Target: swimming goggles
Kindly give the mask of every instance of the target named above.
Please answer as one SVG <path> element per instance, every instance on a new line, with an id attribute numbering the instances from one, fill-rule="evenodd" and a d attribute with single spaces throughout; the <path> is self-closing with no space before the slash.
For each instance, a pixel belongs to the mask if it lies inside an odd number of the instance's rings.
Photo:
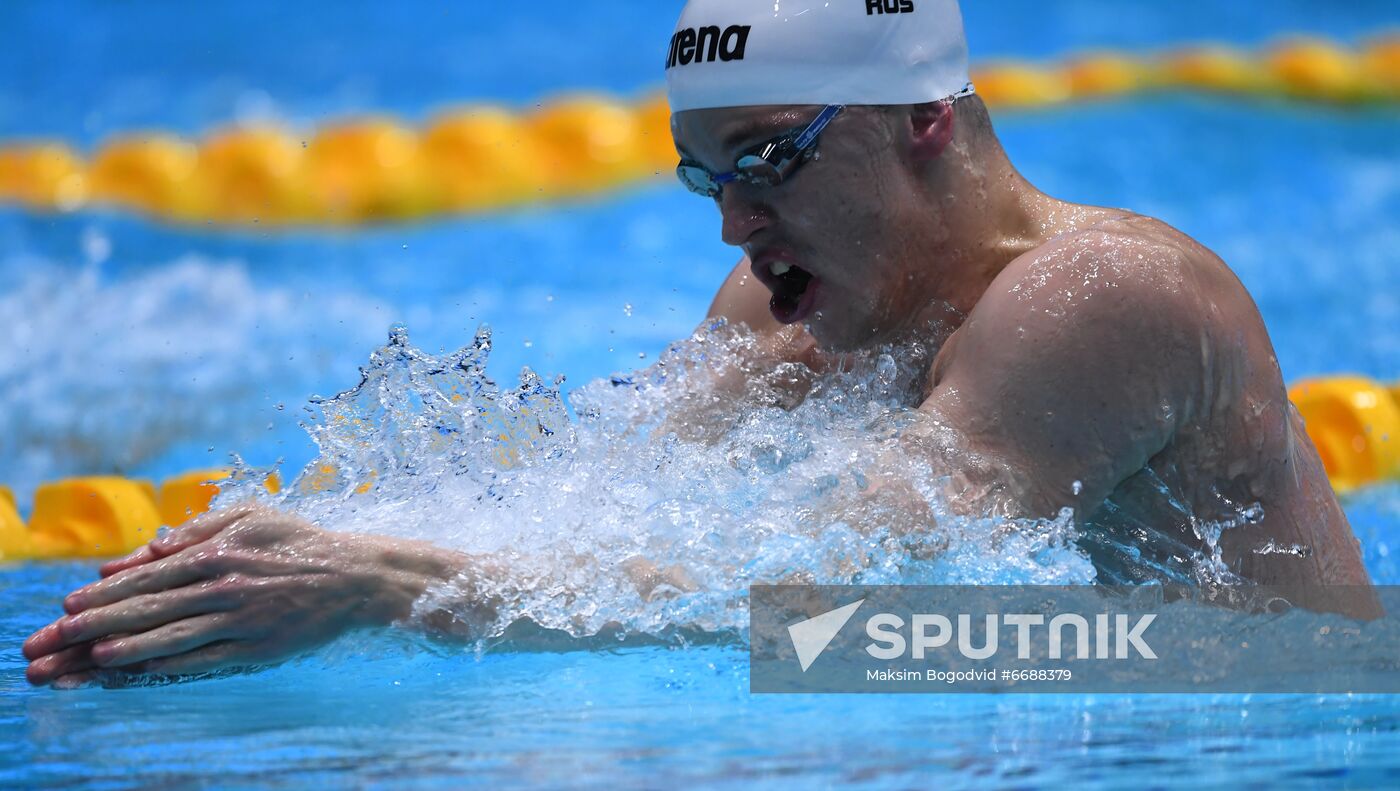
<path id="1" fill-rule="evenodd" d="M 737 158 L 734 171 L 714 174 L 693 160 L 682 159 L 676 170 L 679 179 L 690 191 L 706 197 L 719 198 L 724 184 L 740 181 L 761 186 L 776 186 L 792 175 L 799 166 L 815 156 L 817 139 L 831 121 L 844 109 L 844 105 L 829 105 L 822 110 L 812 122 L 800 131 L 795 129 L 749 149 Z"/>

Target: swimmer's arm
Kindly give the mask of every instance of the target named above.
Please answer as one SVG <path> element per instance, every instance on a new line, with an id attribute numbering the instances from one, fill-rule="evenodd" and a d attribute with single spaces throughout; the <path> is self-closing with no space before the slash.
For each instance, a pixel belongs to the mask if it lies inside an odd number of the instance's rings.
<path id="1" fill-rule="evenodd" d="M 1147 261 L 1134 270 L 1103 264 L 1115 249 L 1103 242 L 1052 250 L 1033 260 L 1013 262 L 992 285 L 935 367 L 931 396 L 921 408 L 957 433 L 973 461 L 971 475 L 997 480 L 998 505 L 1025 516 L 1049 519 L 1068 506 L 1081 514 L 1093 513 L 1118 486 L 1169 444 L 1179 425 L 1190 419 L 1204 333 L 1190 290 L 1180 284 L 1180 260 Z"/>
<path id="2" fill-rule="evenodd" d="M 495 582 L 512 578 L 508 559 L 466 554 L 421 541 L 323 530 L 299 518 L 265 508 L 242 506 L 204 515 L 100 569 L 103 578 L 70 594 L 63 603 L 68 614 L 34 633 L 23 645 L 31 684 L 79 685 L 99 679 L 119 685 L 142 675 L 197 675 L 228 667 L 257 668 L 316 648 L 352 630 L 393 626 L 447 639 L 476 640 L 490 635 L 502 603 Z M 695 588 L 682 571 L 635 559 L 619 565 L 644 598 Z"/>
<path id="3" fill-rule="evenodd" d="M 509 579 L 512 570 L 504 560 L 486 555 L 469 555 L 426 542 L 365 536 L 377 556 L 378 578 L 371 597 L 376 611 L 369 624 L 376 626 L 393 626 L 440 639 L 470 642 L 488 637 L 490 630 L 499 624 L 499 609 L 506 604 L 494 587 L 482 583 Z M 683 567 L 676 565 L 661 567 L 638 555 L 620 563 L 618 569 L 644 600 L 697 590 L 698 586 Z"/>
<path id="4" fill-rule="evenodd" d="M 410 622 L 415 600 L 431 585 L 443 580 L 482 580 L 496 570 L 487 562 L 417 541 L 325 531 L 297 517 L 253 505 L 206 514 L 101 569 L 102 579 L 78 589 L 64 599 L 66 615 L 34 633 L 23 645 L 31 684 L 81 684 L 103 675 L 108 681 L 148 674 L 173 675 L 198 674 L 229 667 L 253 667 L 274 663 L 315 648 L 349 631 Z M 494 616 L 488 598 L 479 609 L 463 608 L 441 633 L 453 637 Z M 430 613 L 416 625 L 431 633 L 440 627 Z"/>

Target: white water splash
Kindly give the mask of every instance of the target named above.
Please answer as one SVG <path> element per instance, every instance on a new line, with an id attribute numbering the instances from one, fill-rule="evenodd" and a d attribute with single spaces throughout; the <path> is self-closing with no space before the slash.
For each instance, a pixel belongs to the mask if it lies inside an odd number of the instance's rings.
<path id="1" fill-rule="evenodd" d="M 807 398 L 791 409 L 792 389 L 813 376 L 799 364 L 759 365 L 748 333 L 717 322 L 669 348 L 655 364 L 629 375 L 594 381 L 571 394 L 572 420 L 558 387 L 524 369 L 519 387 L 501 390 L 484 373 L 492 342 L 488 329 L 458 353 L 435 357 L 411 346 L 402 327 L 373 355 L 359 386 L 334 398 L 314 400 L 308 427 L 321 453 L 273 503 L 331 529 L 420 539 L 503 562 L 510 573 L 475 586 L 504 602 L 494 634 L 521 618 L 581 637 L 620 627 L 623 634 L 661 635 L 677 630 L 742 631 L 747 622 L 747 585 L 767 582 L 852 583 L 1088 583 L 1094 568 L 1075 547 L 1071 514 L 1045 522 L 954 514 L 944 500 L 950 481 L 900 440 L 914 429 L 936 436 L 925 415 L 907 407 L 918 370 L 894 349 L 857 358 L 845 370 L 815 378 Z M 221 503 L 257 496 L 262 471 L 244 468 L 221 495 Z M 420 612 L 449 604 L 462 594 L 451 583 L 425 596 Z"/>

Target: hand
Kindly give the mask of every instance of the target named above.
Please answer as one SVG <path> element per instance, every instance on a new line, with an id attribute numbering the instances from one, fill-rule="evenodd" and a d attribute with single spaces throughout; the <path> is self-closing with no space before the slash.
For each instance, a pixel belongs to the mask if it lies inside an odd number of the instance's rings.
<path id="1" fill-rule="evenodd" d="M 84 683 L 100 673 L 177 675 L 201 673 L 227 667 L 269 664 L 323 644 L 353 628 L 389 623 L 397 614 L 405 614 L 419 588 L 402 584 L 402 574 L 391 576 L 383 539 L 324 531 L 300 519 L 262 507 L 242 506 L 202 516 L 101 569 L 103 578 L 70 594 L 63 603 L 68 614 L 28 638 L 22 651 L 31 662 L 26 675 L 31 683 L 69 686 Z"/>

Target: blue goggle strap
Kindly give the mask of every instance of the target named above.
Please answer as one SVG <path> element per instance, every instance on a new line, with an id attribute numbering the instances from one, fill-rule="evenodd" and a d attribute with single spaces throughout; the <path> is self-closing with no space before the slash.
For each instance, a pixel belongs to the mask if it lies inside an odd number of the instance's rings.
<path id="1" fill-rule="evenodd" d="M 795 141 L 794 145 L 798 151 L 805 150 L 845 106 L 842 105 L 827 105 Z"/>

